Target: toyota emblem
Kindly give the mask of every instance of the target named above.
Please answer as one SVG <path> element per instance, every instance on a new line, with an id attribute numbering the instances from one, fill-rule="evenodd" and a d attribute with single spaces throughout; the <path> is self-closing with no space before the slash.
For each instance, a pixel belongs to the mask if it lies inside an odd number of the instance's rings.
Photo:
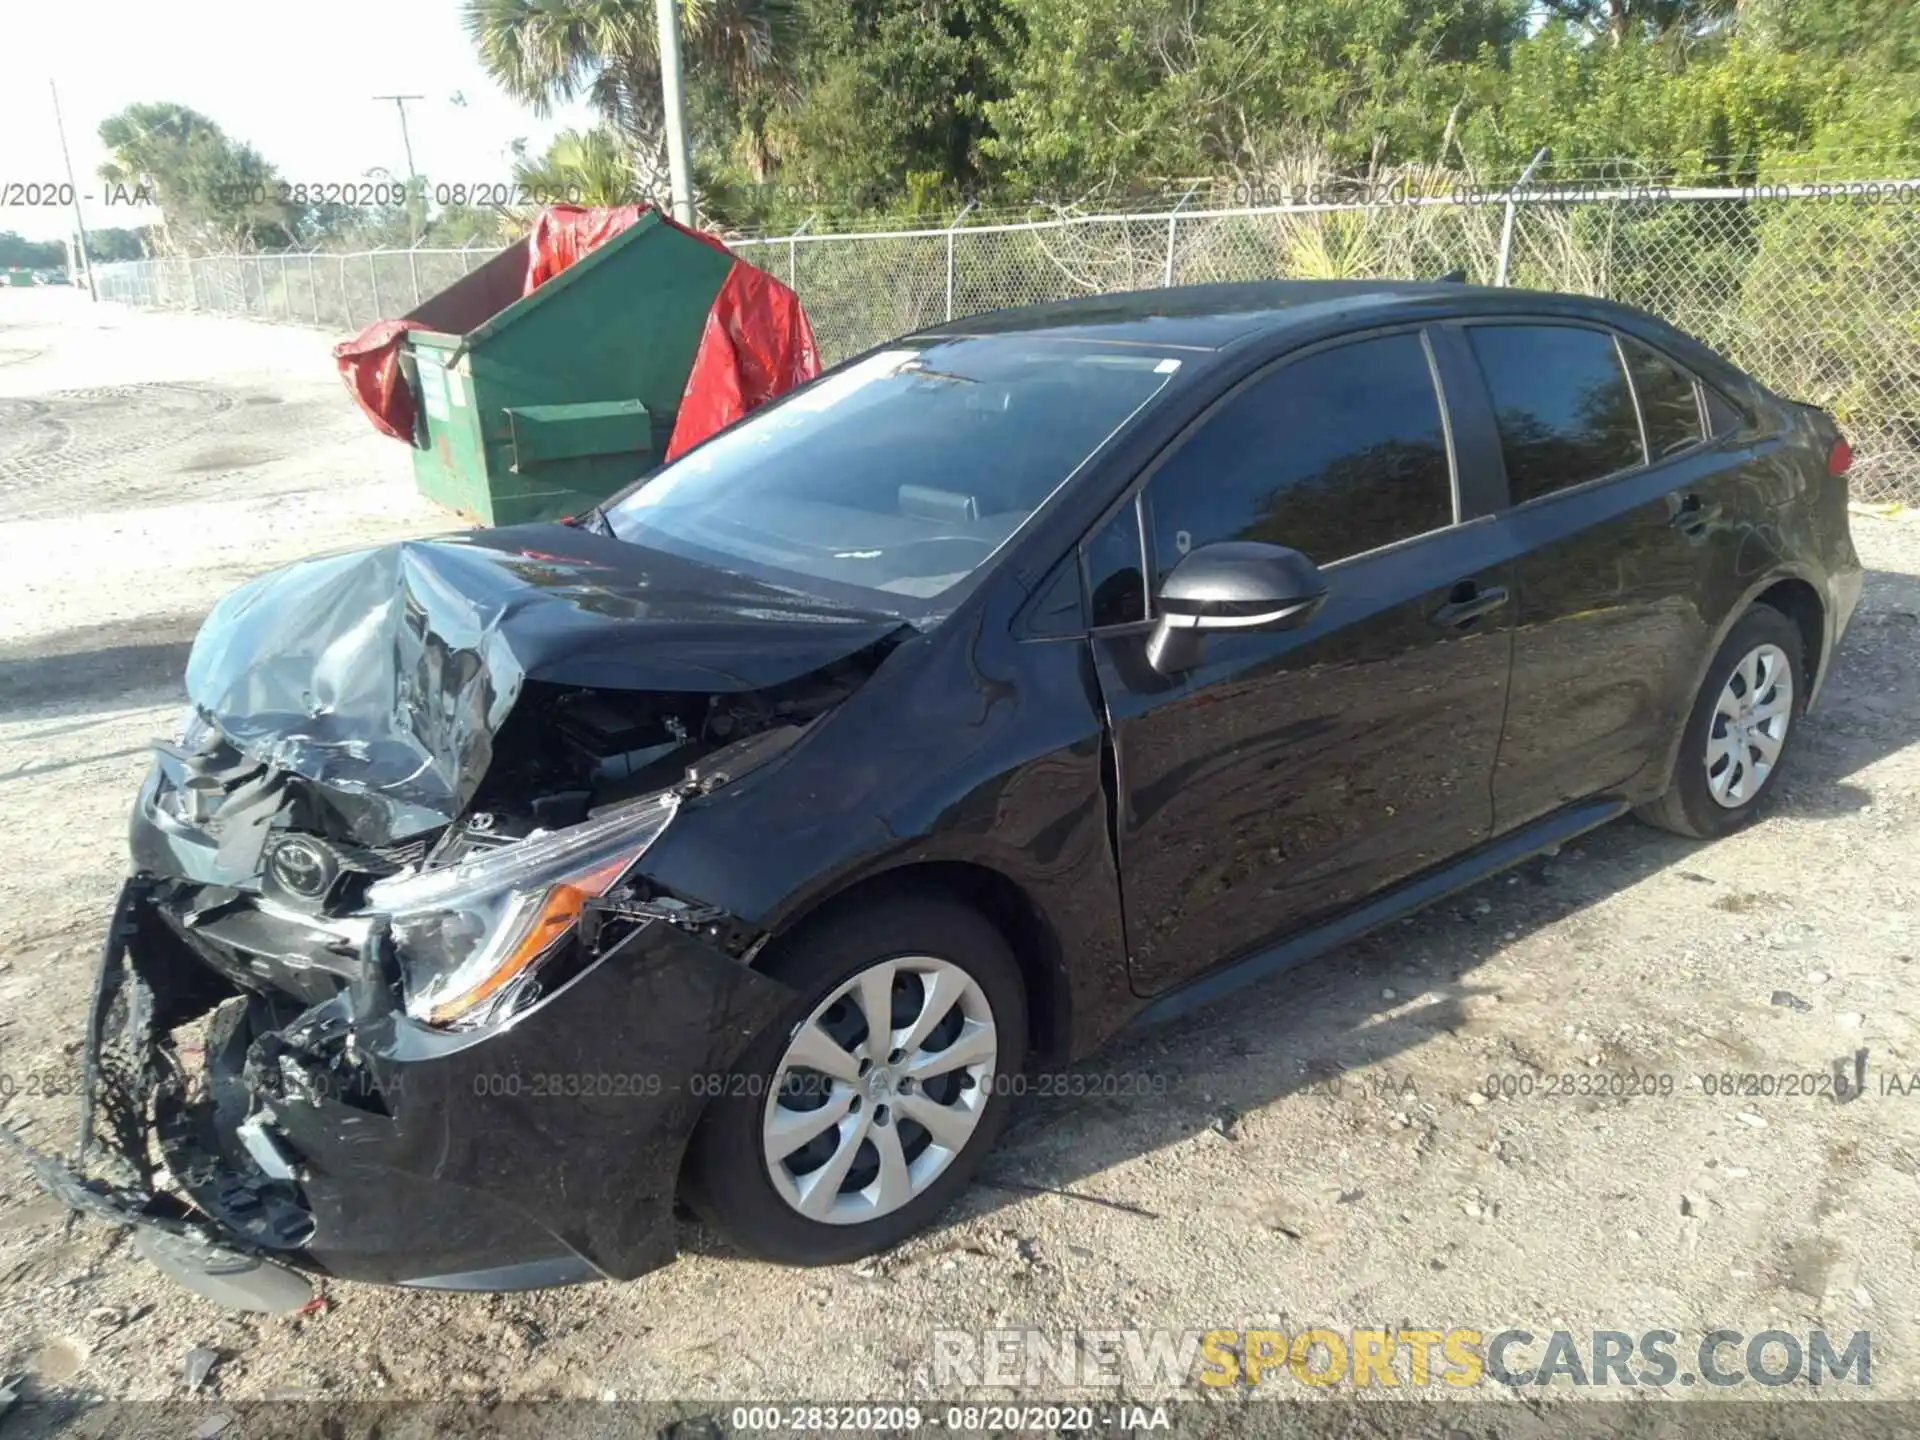
<path id="1" fill-rule="evenodd" d="M 301 837 L 280 840 L 272 849 L 267 864 L 269 877 L 283 890 L 305 899 L 317 899 L 327 893 L 338 874 L 338 863 L 328 849 L 317 842 Z"/>

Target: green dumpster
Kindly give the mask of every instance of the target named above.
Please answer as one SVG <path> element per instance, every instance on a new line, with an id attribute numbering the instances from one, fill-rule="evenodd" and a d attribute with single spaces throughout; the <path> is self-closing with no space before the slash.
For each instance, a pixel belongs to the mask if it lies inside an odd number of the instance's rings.
<path id="1" fill-rule="evenodd" d="M 528 259 L 526 244 L 512 245 L 404 317 L 424 327 L 408 331 L 398 361 L 417 402 L 413 435 L 415 480 L 424 495 L 490 526 L 558 518 L 587 510 L 661 461 L 710 309 L 733 263 L 730 256 L 682 232 L 650 212 L 523 296 Z"/>

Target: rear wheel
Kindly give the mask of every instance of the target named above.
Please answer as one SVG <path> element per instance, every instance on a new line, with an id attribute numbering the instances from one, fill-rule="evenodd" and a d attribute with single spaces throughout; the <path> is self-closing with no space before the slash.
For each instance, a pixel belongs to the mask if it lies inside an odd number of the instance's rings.
<path id="1" fill-rule="evenodd" d="M 1752 819 L 1762 799 L 1773 789 L 1805 705 L 1803 644 L 1798 626 L 1780 611 L 1758 605 L 1736 623 L 1710 667 L 1687 723 L 1671 784 L 1665 795 L 1636 812 L 1650 824 L 1693 838 L 1712 838 L 1732 832 Z"/>
<path id="2" fill-rule="evenodd" d="M 1004 1123 L 1009 1087 L 1000 1080 L 1018 1073 L 1026 1055 L 1026 999 L 1018 966 L 999 931 L 975 911 L 945 898 L 895 897 L 838 915 L 805 931 L 766 963 L 766 971 L 797 989 L 800 998 L 750 1044 L 721 1095 L 712 1100 L 694 1141 L 688 1198 L 698 1211 L 741 1248 L 767 1259 L 796 1264 L 835 1263 L 884 1249 L 924 1226 L 963 1190 Z"/>

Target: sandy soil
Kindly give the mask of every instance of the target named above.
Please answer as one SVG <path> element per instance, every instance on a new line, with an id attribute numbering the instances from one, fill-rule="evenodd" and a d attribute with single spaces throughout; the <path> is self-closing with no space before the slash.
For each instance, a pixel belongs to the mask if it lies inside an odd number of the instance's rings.
<path id="1" fill-rule="evenodd" d="M 25 1371 L 24 1396 L 155 1400 L 184 1394 L 183 1357 L 195 1346 L 218 1354 L 203 1393 L 217 1397 L 740 1398 L 930 1396 L 935 1328 L 1474 1326 L 1482 1329 L 1871 1330 L 1875 1395 L 1920 1396 L 1919 1098 L 1882 1091 L 1882 1077 L 1920 1071 L 1914 993 L 1920 840 L 1920 523 L 1856 517 L 1867 597 L 1769 820 L 1729 841 L 1702 847 L 1625 822 L 1218 1009 L 1123 1045 L 1080 1069 L 1093 1087 L 1163 1092 L 1026 1101 L 981 1184 L 936 1229 L 876 1261 L 838 1269 L 789 1271 L 743 1260 L 689 1224 L 681 1261 L 636 1283 L 513 1296 L 428 1295 L 335 1284 L 324 1309 L 301 1318 L 231 1315 L 170 1286 L 103 1227 L 72 1229 L 16 1160 L 0 1155 L 0 1379 Z M 71 1142 L 73 1102 L 25 1094 L 35 1076 L 71 1077 L 101 923 L 124 866 L 124 819 L 151 737 L 173 729 L 182 703 L 179 677 L 198 618 L 220 593 L 258 570 L 315 550 L 451 526 L 412 491 L 405 453 L 352 411 L 315 332 L 94 307 L 68 294 L 0 292 L 0 1067 L 13 1079 L 0 1113 L 56 1147 Z M 1711 1096 L 1698 1076 L 1827 1073 L 1865 1047 L 1870 1084 L 1858 1099 Z M 1668 1096 L 1548 1098 L 1546 1076 L 1673 1075 Z M 1488 1076 L 1533 1077 L 1533 1096 L 1476 1100 Z"/>

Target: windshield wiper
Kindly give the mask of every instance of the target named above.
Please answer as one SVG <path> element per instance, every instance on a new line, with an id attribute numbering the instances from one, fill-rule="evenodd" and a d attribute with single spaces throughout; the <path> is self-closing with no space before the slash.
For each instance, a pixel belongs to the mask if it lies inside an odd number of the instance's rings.
<path id="1" fill-rule="evenodd" d="M 565 522 L 588 533 L 607 538 L 618 538 L 613 532 L 602 505 L 596 505 L 590 509 L 572 517 Z"/>
<path id="2" fill-rule="evenodd" d="M 905 367 L 901 373 L 917 378 L 923 377 L 965 384 L 977 384 L 981 382 L 974 377 L 919 366 Z"/>

